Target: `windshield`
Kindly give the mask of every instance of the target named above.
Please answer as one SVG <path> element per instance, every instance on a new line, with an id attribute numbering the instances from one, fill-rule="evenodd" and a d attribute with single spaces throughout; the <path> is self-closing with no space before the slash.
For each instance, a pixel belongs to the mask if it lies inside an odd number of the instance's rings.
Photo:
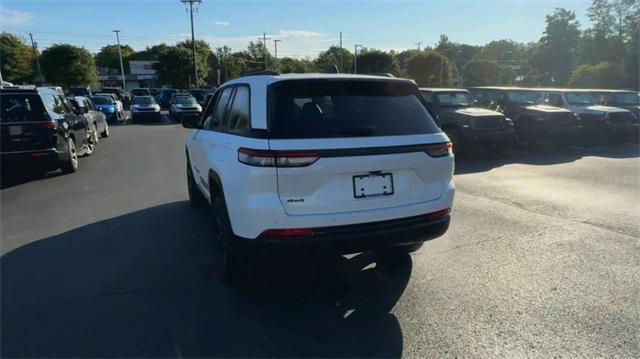
<path id="1" fill-rule="evenodd" d="M 518 103 L 528 103 L 532 104 L 540 102 L 542 97 L 540 94 L 532 91 L 507 91 L 506 94 L 509 102 Z"/>
<path id="2" fill-rule="evenodd" d="M 91 98 L 96 105 L 109 105 L 113 104 L 113 100 L 109 97 L 103 96 L 96 96 Z"/>
<path id="3" fill-rule="evenodd" d="M 471 97 L 468 93 L 464 92 L 452 92 L 448 93 L 441 93 L 437 94 L 438 104 L 441 106 L 469 106 L 473 102 Z"/>
<path id="4" fill-rule="evenodd" d="M 630 92 L 628 93 L 616 93 L 612 95 L 615 99 L 615 103 L 623 105 L 636 105 L 640 104 L 640 97 L 639 95 L 635 93 Z"/>
<path id="5" fill-rule="evenodd" d="M 272 135 L 276 138 L 319 138 L 409 135 L 434 133 L 440 132 L 420 100 L 418 92 L 414 85 L 405 83 L 344 81 L 334 82 L 317 81 L 300 83 L 293 81 L 275 85 L 271 91 L 270 102 L 270 124 Z"/>
<path id="6" fill-rule="evenodd" d="M 584 92 L 567 92 L 569 93 L 565 93 L 565 97 L 568 103 L 572 105 L 590 105 L 595 103 L 596 102 L 594 97 L 592 94 Z"/>
<path id="7" fill-rule="evenodd" d="M 147 96 L 149 95 L 149 91 L 146 89 L 135 89 L 131 91 L 134 96 Z"/>
<path id="8" fill-rule="evenodd" d="M 197 103 L 195 98 L 191 96 L 180 96 L 175 98 L 175 102 L 176 104 L 187 105 L 194 105 Z"/>
<path id="9" fill-rule="evenodd" d="M 42 102 L 39 96 L 35 94 L 2 94 L 0 97 L 0 122 L 14 122 L 37 121 L 42 121 L 46 119 L 46 111 Z"/>
<path id="10" fill-rule="evenodd" d="M 135 97 L 134 100 L 134 104 L 141 105 L 151 105 L 156 103 L 155 99 L 149 96 L 145 96 L 143 97 Z"/>

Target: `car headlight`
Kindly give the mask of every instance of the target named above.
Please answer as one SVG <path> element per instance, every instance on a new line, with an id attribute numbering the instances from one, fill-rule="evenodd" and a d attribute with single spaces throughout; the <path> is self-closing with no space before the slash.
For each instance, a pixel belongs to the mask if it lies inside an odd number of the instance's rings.
<path id="1" fill-rule="evenodd" d="M 115 112 L 115 107 L 111 106 L 107 108 L 107 112 L 111 113 Z"/>
<path id="2" fill-rule="evenodd" d="M 153 105 L 154 110 L 156 111 L 160 111 L 160 106 L 158 104 L 154 104 L 156 105 Z"/>
<path id="3" fill-rule="evenodd" d="M 512 120 L 513 119 L 511 119 L 507 117 L 505 117 L 504 121 L 506 121 L 504 122 L 508 124 L 506 125 L 513 126 L 514 126 L 514 124 Z"/>
<path id="4" fill-rule="evenodd" d="M 196 106 L 197 111 L 200 112 L 202 111 L 202 106 L 198 104 Z"/>

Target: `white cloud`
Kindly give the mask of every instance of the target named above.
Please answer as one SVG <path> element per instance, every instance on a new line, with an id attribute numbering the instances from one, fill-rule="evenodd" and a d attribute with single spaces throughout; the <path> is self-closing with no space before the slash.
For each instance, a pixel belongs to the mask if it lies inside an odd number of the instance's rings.
<path id="1" fill-rule="evenodd" d="M 213 21 L 214 24 L 219 26 L 223 26 L 225 27 L 230 26 L 230 22 L 226 21 L 222 21 L 217 20 Z"/>
<path id="2" fill-rule="evenodd" d="M 0 5 L 0 26 L 20 26 L 25 24 L 31 21 L 35 17 L 32 13 L 21 11 L 8 9 Z"/>
<path id="3" fill-rule="evenodd" d="M 283 38 L 318 38 L 327 36 L 327 34 L 317 32 L 301 30 L 281 30 L 271 36 Z"/>

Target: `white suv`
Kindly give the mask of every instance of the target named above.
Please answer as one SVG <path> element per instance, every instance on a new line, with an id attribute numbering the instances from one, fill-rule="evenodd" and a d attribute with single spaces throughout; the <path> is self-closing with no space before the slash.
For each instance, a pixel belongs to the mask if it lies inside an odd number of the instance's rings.
<path id="1" fill-rule="evenodd" d="M 324 247 L 344 253 L 375 250 L 382 254 L 416 251 L 424 241 L 443 235 L 448 228 L 454 192 L 453 175 L 454 161 L 449 140 L 432 119 L 414 81 L 387 77 L 332 74 L 289 74 L 264 73 L 239 78 L 228 82 L 219 88 L 201 116 L 184 117 L 183 126 L 195 129 L 188 137 L 186 147 L 189 198 L 194 205 L 212 203 L 217 274 L 225 281 L 231 279 L 243 257 L 238 254 L 247 246 L 273 244 Z"/>

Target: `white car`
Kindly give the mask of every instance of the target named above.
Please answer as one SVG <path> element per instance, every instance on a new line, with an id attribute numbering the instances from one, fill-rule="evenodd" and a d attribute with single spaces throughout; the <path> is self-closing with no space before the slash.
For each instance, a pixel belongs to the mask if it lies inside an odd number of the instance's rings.
<path id="1" fill-rule="evenodd" d="M 189 94 L 175 94 L 172 99 L 171 102 L 169 114 L 171 118 L 180 121 L 184 116 L 196 114 L 200 114 L 202 111 L 202 106 L 197 102 L 196 98 Z"/>
<path id="2" fill-rule="evenodd" d="M 217 275 L 225 282 L 231 282 L 241 262 L 248 257 L 244 249 L 267 245 L 298 245 L 349 253 L 371 250 L 393 258 L 418 249 L 424 241 L 441 236 L 448 228 L 454 193 L 453 173 L 454 159 L 450 141 L 430 116 L 414 82 L 410 80 L 376 76 L 329 74 L 287 74 L 266 73 L 243 77 L 225 83 L 217 92 L 202 115 L 184 116 L 183 127 L 195 129 L 188 136 L 186 144 L 188 191 L 192 205 L 212 204 Z"/>

